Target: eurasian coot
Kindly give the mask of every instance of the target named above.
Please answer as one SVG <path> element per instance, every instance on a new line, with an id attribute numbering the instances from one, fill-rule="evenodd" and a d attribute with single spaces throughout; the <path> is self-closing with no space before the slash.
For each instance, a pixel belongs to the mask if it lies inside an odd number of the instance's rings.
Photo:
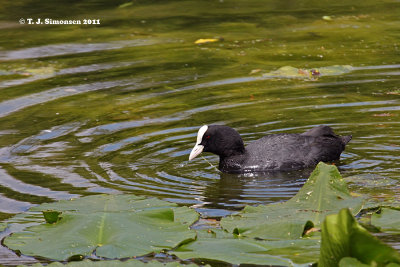
<path id="1" fill-rule="evenodd" d="M 314 167 L 320 161 L 327 162 L 336 160 L 340 158 L 340 154 L 344 151 L 346 144 L 351 140 L 352 136 L 337 136 L 330 127 L 322 125 L 311 129 L 301 134 L 287 134 L 289 133 L 267 135 L 251 143 L 245 147 L 242 139 L 238 132 L 230 127 L 221 125 L 204 125 L 199 129 L 196 144 L 190 154 L 189 159 L 190 161 L 204 151 L 213 153 L 220 156 L 219 169 L 224 172 L 236 173 L 253 172 L 286 171 L 302 169 L 309 167 Z"/>

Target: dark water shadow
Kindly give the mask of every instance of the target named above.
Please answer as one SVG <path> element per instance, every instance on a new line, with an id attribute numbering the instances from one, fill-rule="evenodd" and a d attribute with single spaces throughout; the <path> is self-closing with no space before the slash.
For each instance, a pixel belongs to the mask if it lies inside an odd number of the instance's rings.
<path id="1" fill-rule="evenodd" d="M 274 203 L 288 200 L 295 195 L 305 182 L 310 175 L 313 169 L 306 169 L 304 170 L 285 172 L 264 172 L 254 173 L 236 174 L 220 173 L 220 179 L 208 184 L 203 193 L 204 198 L 202 199 L 204 204 L 201 208 L 203 215 L 211 217 L 225 216 L 227 211 L 233 212 L 240 210 L 246 205 L 254 205 Z M 220 214 L 221 211 L 225 211 L 225 214 Z"/>

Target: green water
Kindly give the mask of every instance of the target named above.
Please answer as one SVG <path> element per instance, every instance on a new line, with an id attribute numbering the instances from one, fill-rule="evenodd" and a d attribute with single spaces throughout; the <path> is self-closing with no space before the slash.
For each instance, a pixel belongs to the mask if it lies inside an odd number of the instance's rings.
<path id="1" fill-rule="evenodd" d="M 399 121 L 400 109 L 400 24 L 399 19 L 400 1 L 247 1 L 243 0 L 183 1 L 40 1 L 5 1 L 0 5 L 0 219 L 4 220 L 36 204 L 98 193 L 130 193 L 156 197 L 196 208 L 205 217 L 220 217 L 240 209 L 246 204 L 255 205 L 286 200 L 295 194 L 308 176 L 303 173 L 240 176 L 221 174 L 201 158 L 188 162 L 188 155 L 194 144 L 198 128 L 204 124 L 225 124 L 238 129 L 246 143 L 270 133 L 301 132 L 320 124 L 330 125 L 340 135 L 352 134 L 353 138 L 337 164 L 343 176 L 349 179 L 351 191 L 366 194 L 376 200 L 389 202 L 400 198 L 400 125 Z M 20 18 L 63 19 L 100 19 L 100 25 L 31 25 L 19 23 Z M 0 264 L 13 265 L 36 260 L 17 256 L 3 246 L 0 250 Z M 216 155 L 204 154 L 205 158 L 214 165 L 219 164 Z M 204 38 L 216 39 L 214 42 L 197 45 L 195 41 Z M 312 69 L 321 75 L 310 75 Z M 391 242 L 398 247 L 399 240 Z"/>

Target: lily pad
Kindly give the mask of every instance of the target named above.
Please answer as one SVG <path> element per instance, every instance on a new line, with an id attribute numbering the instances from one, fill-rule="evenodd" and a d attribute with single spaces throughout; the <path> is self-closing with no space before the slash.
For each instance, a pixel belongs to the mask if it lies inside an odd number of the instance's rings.
<path id="1" fill-rule="evenodd" d="M 359 197 L 354 198 L 350 194 L 345 183 L 336 167 L 320 162 L 307 181 L 298 193 L 291 199 L 286 202 L 267 205 L 261 205 L 257 207 L 246 206 L 239 214 L 221 219 L 221 226 L 225 229 L 240 236 L 256 237 L 263 239 L 292 239 L 301 238 L 306 230 L 313 227 L 318 227 L 324 219 L 326 215 L 336 213 L 344 207 L 349 207 L 353 214 L 357 214 L 362 209 L 363 198 Z"/>
<path id="2" fill-rule="evenodd" d="M 15 233 L 5 239 L 4 244 L 11 249 L 20 251 L 22 254 L 43 257 L 56 260 L 65 260 L 71 257 L 96 255 L 97 257 L 112 258 L 121 258 L 146 255 L 153 252 L 157 253 L 165 249 L 171 249 L 182 243 L 195 238 L 196 233 L 188 227 L 198 219 L 198 214 L 192 209 L 185 207 L 179 207 L 175 204 L 155 199 L 148 199 L 132 195 L 96 195 L 69 201 L 61 201 L 57 203 L 45 204 L 32 208 L 32 211 L 54 210 L 62 213 L 61 218 L 54 224 L 42 224 L 30 227 L 21 232 Z"/>
<path id="3" fill-rule="evenodd" d="M 71 262 L 67 264 L 63 264 L 59 262 L 54 262 L 49 264 L 45 266 L 52 267 L 110 267 L 108 266 L 116 267 L 177 267 L 184 266 L 178 262 L 171 262 L 165 263 L 159 262 L 154 260 L 146 263 L 137 260 L 131 259 L 133 260 L 121 261 L 116 260 L 102 261 L 93 261 L 87 260 L 75 262 Z M 44 267 L 42 264 L 38 263 L 36 264 L 30 266 L 32 267 Z M 193 264 L 183 265 L 186 267 L 196 267 L 199 265 Z M 25 265 L 21 265 L 17 267 L 25 267 Z"/>
<path id="4" fill-rule="evenodd" d="M 398 210 L 387 208 L 382 208 L 381 212 L 378 214 L 376 213 L 371 216 L 371 224 L 379 228 L 383 231 L 396 232 L 400 232 L 400 210 Z"/>
<path id="5" fill-rule="evenodd" d="M 214 229 L 216 230 L 198 231 L 198 238 L 194 241 L 181 246 L 171 253 L 182 259 L 190 259 L 194 258 L 204 260 L 224 262 L 232 264 L 253 264 L 266 265 L 293 266 L 299 264 L 307 265 L 317 261 L 319 253 L 319 240 L 306 239 L 273 241 L 269 241 L 257 240 L 249 238 L 235 238 L 234 235 L 226 233 L 222 230 Z"/>
<path id="6" fill-rule="evenodd" d="M 51 224 L 52 223 L 56 223 L 60 218 L 61 212 L 57 211 L 49 210 L 45 211 L 43 211 L 43 215 L 46 222 Z"/>
<path id="7" fill-rule="evenodd" d="M 322 227 L 322 236 L 320 260 L 318 266 L 325 267 L 337 266 L 342 258 L 349 257 L 355 258 L 363 264 L 366 264 L 376 266 L 385 266 L 390 263 L 395 263 L 400 264 L 400 254 L 393 248 L 385 244 L 375 237 L 370 234 L 366 229 L 359 225 L 348 209 L 343 209 L 337 214 L 327 216 Z"/>
<path id="8" fill-rule="evenodd" d="M 322 68 L 305 69 L 297 68 L 290 66 L 284 66 L 274 71 L 267 73 L 263 74 L 264 77 L 275 77 L 280 78 L 299 79 L 313 79 L 320 76 L 326 76 L 341 75 L 349 72 L 353 70 L 353 67 L 349 65 L 333 65 L 335 66 L 320 67 Z"/>

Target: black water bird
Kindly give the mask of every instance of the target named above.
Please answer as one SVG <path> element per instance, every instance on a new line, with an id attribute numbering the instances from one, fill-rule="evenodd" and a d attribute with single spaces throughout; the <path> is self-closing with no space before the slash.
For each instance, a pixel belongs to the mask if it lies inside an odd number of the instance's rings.
<path id="1" fill-rule="evenodd" d="M 219 169 L 224 172 L 235 173 L 280 171 L 287 171 L 303 169 L 316 166 L 321 161 L 326 162 L 338 160 L 346 145 L 351 139 L 352 135 L 344 136 L 337 136 L 330 127 L 322 125 L 311 129 L 301 134 L 296 133 L 292 134 L 288 133 L 276 134 L 267 135 L 251 143 L 245 147 L 242 139 L 239 133 L 230 127 L 221 125 L 204 125 L 198 130 L 197 141 L 189 156 L 190 161 L 203 152 L 210 152 L 220 156 Z"/>

